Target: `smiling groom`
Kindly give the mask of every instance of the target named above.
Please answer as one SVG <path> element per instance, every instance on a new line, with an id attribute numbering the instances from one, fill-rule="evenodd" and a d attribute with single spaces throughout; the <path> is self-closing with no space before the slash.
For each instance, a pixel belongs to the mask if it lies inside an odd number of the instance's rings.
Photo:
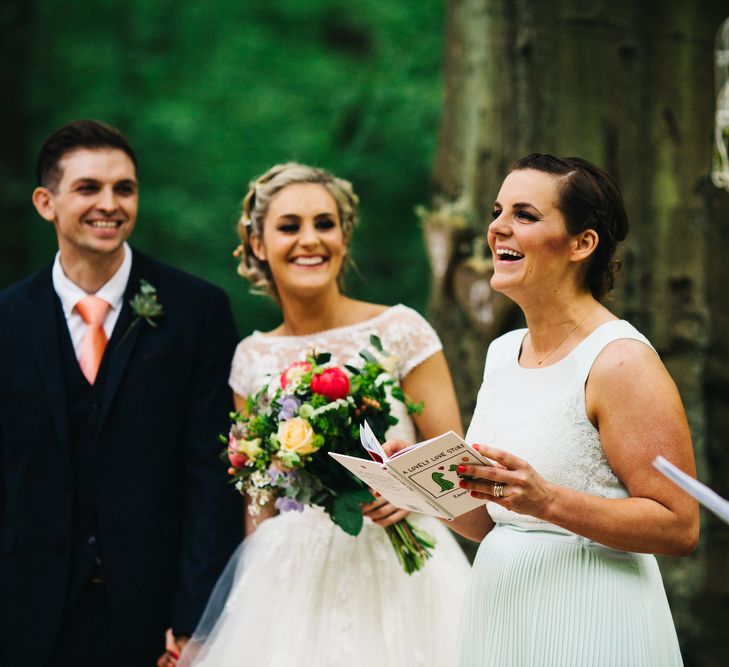
<path id="1" fill-rule="evenodd" d="M 0 292 L 0 652 L 1 667 L 112 665 L 122 667 L 153 665 L 164 650 L 164 630 L 170 626 L 182 637 L 193 630 L 216 578 L 241 536 L 242 504 L 226 482 L 225 468 L 218 458 L 217 434 L 226 430 L 232 400 L 226 379 L 237 338 L 227 298 L 220 289 L 132 250 L 126 242 L 136 223 L 138 202 L 137 161 L 132 149 L 120 131 L 96 121 L 80 120 L 60 128 L 47 139 L 40 151 L 33 202 L 39 214 L 55 227 L 59 250 L 52 265 Z"/>

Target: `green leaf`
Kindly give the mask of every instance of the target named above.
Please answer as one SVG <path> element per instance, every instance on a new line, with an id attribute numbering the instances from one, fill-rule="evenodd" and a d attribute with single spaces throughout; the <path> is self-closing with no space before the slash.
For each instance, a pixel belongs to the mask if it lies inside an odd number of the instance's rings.
<path id="1" fill-rule="evenodd" d="M 350 365 L 346 364 L 344 366 L 348 371 L 354 375 L 358 375 L 362 372 L 361 371 L 360 369 Z"/>
<path id="2" fill-rule="evenodd" d="M 414 403 L 408 400 L 406 404 L 407 409 L 410 414 L 420 415 L 423 411 L 425 406 L 424 402 Z"/>
<path id="3" fill-rule="evenodd" d="M 380 352 L 384 352 L 382 344 L 380 339 L 377 335 L 373 334 L 371 334 L 370 339 L 370 343 Z"/>
<path id="4" fill-rule="evenodd" d="M 365 361 L 377 364 L 377 360 L 376 359 L 372 354 L 372 353 L 367 350 L 363 350 L 359 352 L 359 354 Z"/>
<path id="5" fill-rule="evenodd" d="M 331 353 L 320 353 L 316 355 L 315 360 L 316 365 L 321 365 L 325 364 L 330 361 L 331 357 Z"/>
<path id="6" fill-rule="evenodd" d="M 355 536 L 360 533 L 363 523 L 363 517 L 360 503 L 371 502 L 373 498 L 371 494 L 365 489 L 357 489 L 359 490 L 346 491 L 335 498 L 332 507 L 332 518 L 335 523 L 340 526 L 345 533 Z"/>

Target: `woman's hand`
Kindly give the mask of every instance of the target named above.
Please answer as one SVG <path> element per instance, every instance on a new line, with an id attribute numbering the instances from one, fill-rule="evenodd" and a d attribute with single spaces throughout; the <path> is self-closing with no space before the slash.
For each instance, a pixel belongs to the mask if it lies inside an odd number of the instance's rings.
<path id="1" fill-rule="evenodd" d="M 165 634 L 165 653 L 157 660 L 157 667 L 175 667 L 185 646 L 190 638 L 183 636 L 175 637 L 171 628 L 168 628 Z"/>
<path id="2" fill-rule="evenodd" d="M 498 504 L 506 509 L 540 518 L 546 514 L 553 497 L 553 487 L 545 480 L 525 461 L 505 451 L 484 445 L 473 445 L 481 454 L 495 463 L 491 466 L 483 465 L 460 465 L 457 473 L 461 476 L 460 487 L 471 491 L 471 495 L 476 498 L 485 499 Z"/>
<path id="3" fill-rule="evenodd" d="M 388 458 L 390 458 L 396 453 L 401 450 L 406 448 L 413 444 L 399 439 L 394 439 L 386 441 L 382 446 Z"/>
<path id="4" fill-rule="evenodd" d="M 376 492 L 372 491 L 375 498 L 374 502 L 367 503 L 362 505 L 363 515 L 368 517 L 375 523 L 383 527 L 387 527 L 396 523 L 405 518 L 409 515 L 409 511 L 398 508 L 391 504 Z"/>

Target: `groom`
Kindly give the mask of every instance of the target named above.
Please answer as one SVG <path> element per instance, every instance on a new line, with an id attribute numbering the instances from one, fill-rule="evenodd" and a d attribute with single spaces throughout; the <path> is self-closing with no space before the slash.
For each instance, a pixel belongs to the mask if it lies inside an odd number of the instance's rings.
<path id="1" fill-rule="evenodd" d="M 171 625 L 176 635 L 189 635 L 194 628 L 217 577 L 242 533 L 241 503 L 227 483 L 216 434 L 226 431 L 232 396 L 226 382 L 236 337 L 228 300 L 219 289 L 131 249 L 126 242 L 136 223 L 138 199 L 136 157 L 120 131 L 96 121 L 80 120 L 60 128 L 46 140 L 37 159 L 38 183 L 32 199 L 38 213 L 55 227 L 59 249 L 53 264 L 0 292 L 0 663 L 1 667 L 96 666 L 143 667 L 154 664 L 164 650 L 164 630 Z"/>

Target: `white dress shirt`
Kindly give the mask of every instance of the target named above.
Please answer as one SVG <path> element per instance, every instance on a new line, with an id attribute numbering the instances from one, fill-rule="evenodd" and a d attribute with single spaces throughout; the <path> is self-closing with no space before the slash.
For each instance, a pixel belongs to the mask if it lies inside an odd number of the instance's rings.
<path id="1" fill-rule="evenodd" d="M 86 332 L 87 325 L 75 308 L 76 304 L 88 294 L 66 276 L 61 265 L 59 251 L 56 255 L 52 271 L 52 280 L 54 289 L 60 298 L 64 314 L 77 358 L 78 358 L 82 341 Z M 107 338 L 110 339 L 115 325 L 118 319 L 123 303 L 123 298 L 131 270 L 132 260 L 131 248 L 124 242 L 124 258 L 119 268 L 107 283 L 105 283 L 94 295 L 111 304 L 104 321 L 104 328 Z"/>

